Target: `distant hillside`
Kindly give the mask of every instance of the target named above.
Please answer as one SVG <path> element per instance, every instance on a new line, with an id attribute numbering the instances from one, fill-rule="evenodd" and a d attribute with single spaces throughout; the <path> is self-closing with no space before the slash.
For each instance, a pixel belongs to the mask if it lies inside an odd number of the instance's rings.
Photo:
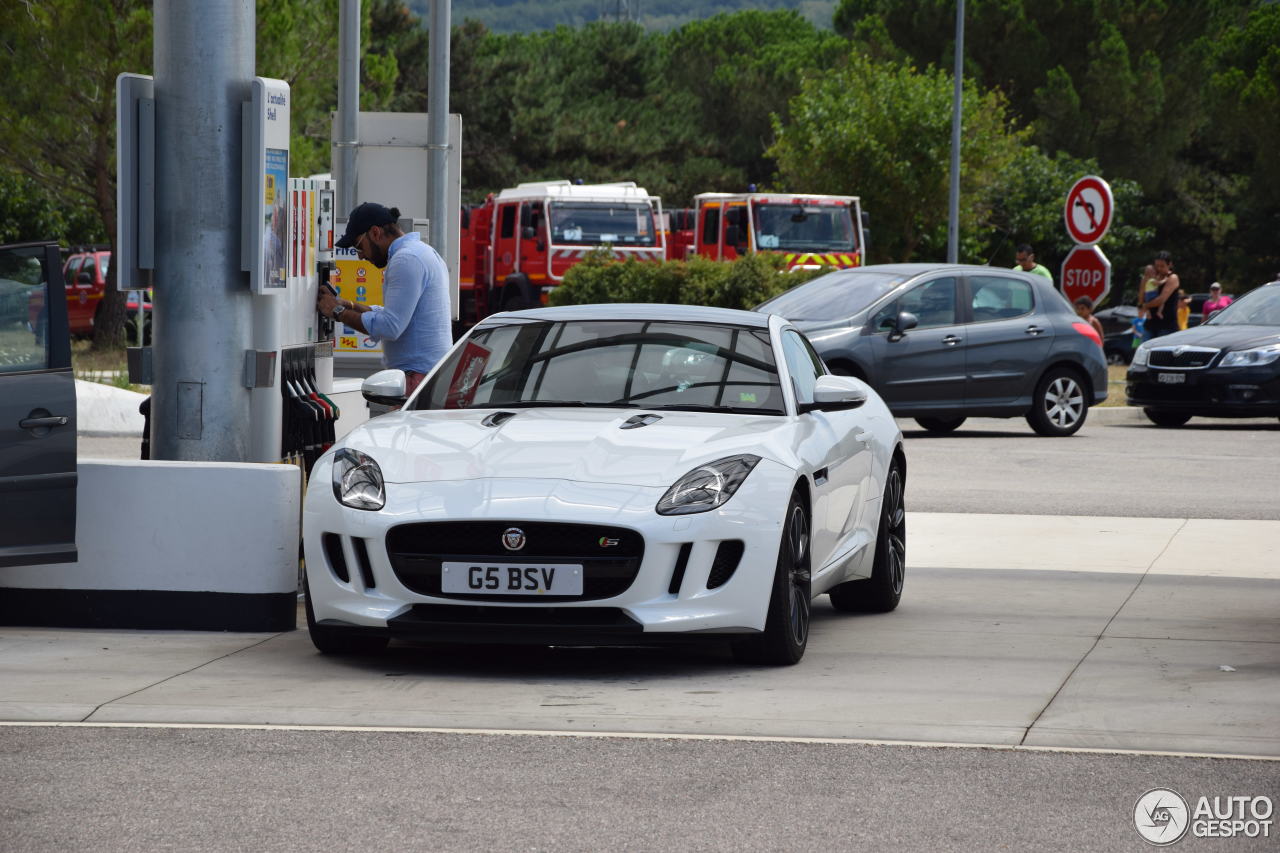
<path id="1" fill-rule="evenodd" d="M 794 9 L 816 26 L 829 29 L 837 0 L 453 0 L 451 15 L 455 25 L 467 19 L 479 20 L 495 33 L 528 32 L 555 28 L 560 25 L 575 27 L 597 20 L 632 19 L 652 30 L 669 30 L 689 21 L 747 9 Z M 425 20 L 429 18 L 429 0 L 406 0 L 410 9 Z"/>

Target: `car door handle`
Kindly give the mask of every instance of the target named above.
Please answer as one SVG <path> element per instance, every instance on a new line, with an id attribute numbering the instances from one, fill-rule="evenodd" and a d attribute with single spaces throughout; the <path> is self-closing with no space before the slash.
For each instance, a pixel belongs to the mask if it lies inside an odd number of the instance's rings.
<path id="1" fill-rule="evenodd" d="M 69 417 L 65 416 L 47 416 L 43 417 L 27 418 L 19 421 L 19 427 L 23 429 L 32 429 L 45 427 L 64 426 L 69 422 Z"/>
<path id="2" fill-rule="evenodd" d="M 940 341 L 947 346 L 954 346 L 960 343 L 962 339 L 960 337 L 953 335 L 947 335 Z"/>
<path id="3" fill-rule="evenodd" d="M 1027 335 L 1036 336 L 1042 334 L 1045 330 L 1041 327 L 1034 325 L 1032 325 L 1027 327 L 1025 331 Z"/>

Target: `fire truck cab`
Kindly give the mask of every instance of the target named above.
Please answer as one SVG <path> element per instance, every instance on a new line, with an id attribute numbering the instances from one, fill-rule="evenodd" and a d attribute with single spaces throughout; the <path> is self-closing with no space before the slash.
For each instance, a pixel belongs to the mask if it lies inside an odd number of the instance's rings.
<path id="1" fill-rule="evenodd" d="M 666 237 L 660 226 L 662 219 L 661 201 L 633 182 L 582 185 L 564 180 L 521 184 L 492 196 L 482 205 L 470 211 L 463 239 L 472 241 L 470 276 L 462 275 L 464 318 L 477 320 L 494 311 L 534 307 L 545 303 L 550 290 L 562 281 L 566 271 L 592 251 L 606 245 L 615 258 L 660 261 L 666 257 Z"/>
<path id="2" fill-rule="evenodd" d="M 822 266 L 849 268 L 865 263 L 865 221 L 858 197 L 780 193 L 703 193 L 696 196 L 692 232 L 686 234 L 685 255 L 697 254 L 714 260 L 732 260 L 745 254 L 766 252 L 783 255 L 788 268 L 814 268 Z"/>

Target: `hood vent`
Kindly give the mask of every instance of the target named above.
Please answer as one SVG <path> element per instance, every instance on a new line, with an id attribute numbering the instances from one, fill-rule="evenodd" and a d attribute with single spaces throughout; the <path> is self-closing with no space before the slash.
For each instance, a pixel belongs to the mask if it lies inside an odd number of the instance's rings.
<path id="1" fill-rule="evenodd" d="M 650 425 L 662 419 L 662 416 L 650 413 L 651 414 L 635 415 L 627 419 L 620 427 L 620 429 L 634 429 Z"/>
<path id="2" fill-rule="evenodd" d="M 481 422 L 484 427 L 499 427 L 507 421 L 515 416 L 516 412 L 500 411 L 491 414 L 485 417 Z"/>

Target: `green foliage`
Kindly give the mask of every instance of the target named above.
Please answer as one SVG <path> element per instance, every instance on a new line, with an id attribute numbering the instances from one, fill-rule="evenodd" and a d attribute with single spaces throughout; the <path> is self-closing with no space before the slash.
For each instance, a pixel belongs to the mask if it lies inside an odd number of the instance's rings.
<path id="1" fill-rule="evenodd" d="M 801 94 L 792 100 L 790 122 L 778 122 L 778 141 L 770 149 L 787 184 L 800 190 L 859 195 L 874 224 L 873 256 L 878 260 L 941 257 L 945 252 L 946 242 L 953 87 L 950 76 L 932 67 L 922 72 L 904 63 L 875 61 L 857 51 L 843 67 L 805 81 Z M 983 92 L 966 83 L 963 95 L 962 197 L 961 228 L 966 231 L 979 227 L 988 217 L 1001 173 L 1014 161 L 1027 133 L 1012 128 L 1000 92 Z"/>
<path id="2" fill-rule="evenodd" d="M 827 270 L 785 272 L 782 257 L 766 254 L 752 255 L 727 263 L 696 257 L 687 261 L 670 261 L 658 264 L 633 260 L 615 262 L 608 250 L 597 250 L 568 271 L 562 284 L 552 291 L 549 300 L 551 305 L 611 303 L 652 303 L 702 305 L 746 310 Z"/>
<path id="3" fill-rule="evenodd" d="M 454 0 L 452 7 L 453 22 L 473 20 L 493 31 L 506 34 L 555 29 L 560 26 L 578 27 L 595 22 L 635 21 L 649 30 L 667 30 L 695 21 L 719 15 L 751 10 L 795 10 L 811 25 L 828 26 L 836 0 L 498 0 Z M 409 7 L 419 16 L 428 18 L 430 0 L 408 0 Z"/>

